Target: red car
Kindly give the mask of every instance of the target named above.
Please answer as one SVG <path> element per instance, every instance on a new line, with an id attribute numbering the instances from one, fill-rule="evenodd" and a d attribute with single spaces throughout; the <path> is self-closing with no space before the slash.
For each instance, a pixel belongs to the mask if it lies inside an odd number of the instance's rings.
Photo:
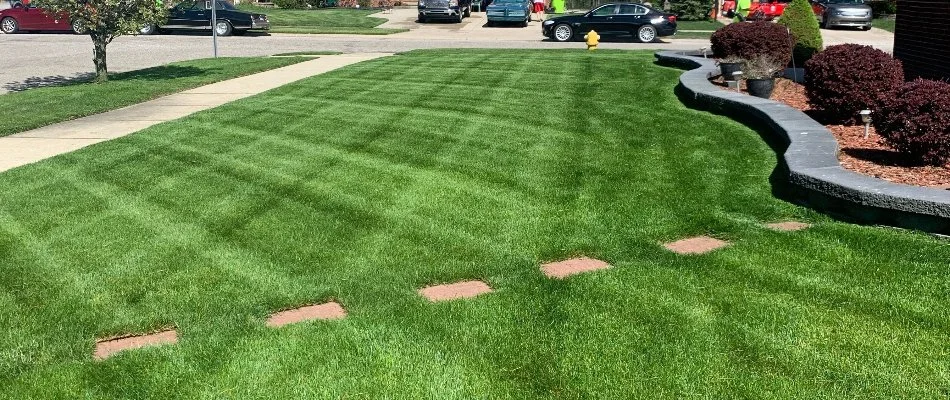
<path id="1" fill-rule="evenodd" d="M 23 31 L 72 31 L 78 33 L 80 32 L 71 24 L 68 17 L 55 18 L 46 14 L 42 9 L 27 4 L 27 6 L 8 9 L 0 11 L 0 31 L 6 34 L 11 34 Z"/>
<path id="2" fill-rule="evenodd" d="M 783 13 L 785 8 L 791 0 L 761 0 L 758 2 L 753 2 L 751 6 L 748 18 L 755 20 L 765 20 L 770 21 L 781 16 Z"/>
<path id="3" fill-rule="evenodd" d="M 781 16 L 785 8 L 791 0 L 761 0 L 759 1 L 753 1 L 750 6 L 749 12 L 743 17 L 748 20 L 766 20 L 770 21 Z M 727 0 L 723 2 L 722 11 L 723 15 L 727 16 L 732 15 L 730 11 L 734 12 L 736 7 L 736 0 Z"/>

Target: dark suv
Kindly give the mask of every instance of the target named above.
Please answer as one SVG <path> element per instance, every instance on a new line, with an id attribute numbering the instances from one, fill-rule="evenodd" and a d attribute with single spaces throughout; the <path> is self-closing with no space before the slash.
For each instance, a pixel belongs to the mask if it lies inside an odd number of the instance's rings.
<path id="1" fill-rule="evenodd" d="M 471 17 L 471 6 L 472 0 L 418 0 L 418 21 L 423 23 L 435 19 L 447 19 L 460 23 L 464 17 Z"/>

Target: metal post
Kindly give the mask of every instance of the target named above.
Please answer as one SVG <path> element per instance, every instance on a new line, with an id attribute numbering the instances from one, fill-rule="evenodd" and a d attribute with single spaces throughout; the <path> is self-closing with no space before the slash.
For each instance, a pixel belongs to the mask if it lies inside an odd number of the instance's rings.
<path id="1" fill-rule="evenodd" d="M 217 44 L 217 40 L 216 25 L 217 21 L 216 14 L 216 2 L 220 0 L 210 0 L 211 8 L 211 27 L 213 39 L 213 55 L 215 59 L 218 55 Z"/>

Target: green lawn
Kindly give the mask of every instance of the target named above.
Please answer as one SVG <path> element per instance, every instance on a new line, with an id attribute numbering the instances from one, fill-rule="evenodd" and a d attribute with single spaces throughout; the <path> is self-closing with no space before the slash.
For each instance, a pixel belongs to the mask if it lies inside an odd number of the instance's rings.
<path id="1" fill-rule="evenodd" d="M 675 39 L 708 39 L 714 31 L 725 25 L 718 21 L 710 20 L 708 21 L 677 21 L 677 32 L 675 36 L 672 37 Z M 696 32 L 685 32 L 687 31 L 698 31 Z"/>
<path id="2" fill-rule="evenodd" d="M 370 14 L 378 13 L 379 10 L 345 9 L 315 9 L 303 10 L 268 8 L 263 8 L 251 5 L 242 4 L 237 7 L 244 10 L 262 13 L 266 14 L 271 24 L 270 32 L 275 33 L 339 34 L 356 34 L 383 35 L 407 31 L 403 29 L 377 28 L 375 27 L 387 21 L 383 18 L 369 17 Z"/>
<path id="3" fill-rule="evenodd" d="M 204 59 L 172 63 L 167 65 L 122 73 L 111 74 L 108 83 L 98 84 L 80 82 L 61 86 L 37 88 L 0 95 L 0 107 L 9 118 L 0 118 L 0 137 L 55 123 L 116 109 L 199 86 L 289 65 L 307 60 L 302 58 L 257 58 L 228 58 Z"/>
<path id="4" fill-rule="evenodd" d="M 677 30 L 699 30 L 714 31 L 724 26 L 721 22 L 715 20 L 697 21 L 686 21 L 679 20 L 677 23 Z"/>
<path id="5" fill-rule="evenodd" d="M 950 289 L 948 241 L 906 231 L 841 223 L 773 197 L 769 179 L 777 158 L 756 132 L 726 118 L 685 108 L 673 93 L 680 70 L 655 66 L 651 52 L 560 50 L 451 50 L 414 52 L 355 65 L 0 175 L 0 399 L 76 398 L 237 399 L 305 398 L 588 399 L 669 398 L 940 398 L 950 389 Z M 91 360 L 95 337 L 172 325 L 180 331 L 179 345 L 127 352 L 100 363 Z M 331 299 L 341 302 L 349 312 L 347 319 L 271 329 L 263 324 L 270 311 Z M 473 278 L 486 280 L 497 292 L 469 300 L 430 305 L 414 292 L 423 285 Z M 604 259 L 615 268 L 556 281 L 542 276 L 539 263 L 578 255 Z M 703 256 L 679 256 L 664 250 L 659 243 L 703 233 L 731 241 L 731 246 Z M 811 229 L 790 234 L 768 230 L 760 224 L 788 219 L 814 223 Z M 479 65 L 481 79 L 471 79 L 471 66 Z"/>
<path id="6" fill-rule="evenodd" d="M 880 18 L 872 20 L 872 27 L 883 29 L 894 33 L 896 19 L 891 18 Z"/>

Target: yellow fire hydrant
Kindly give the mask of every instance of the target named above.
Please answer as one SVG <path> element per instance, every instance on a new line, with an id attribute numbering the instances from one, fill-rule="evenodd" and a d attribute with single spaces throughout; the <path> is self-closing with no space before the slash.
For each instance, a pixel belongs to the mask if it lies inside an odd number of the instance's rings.
<path id="1" fill-rule="evenodd" d="M 600 35 L 596 31 L 592 30 L 584 36 L 589 51 L 593 51 L 596 50 L 599 43 Z"/>

